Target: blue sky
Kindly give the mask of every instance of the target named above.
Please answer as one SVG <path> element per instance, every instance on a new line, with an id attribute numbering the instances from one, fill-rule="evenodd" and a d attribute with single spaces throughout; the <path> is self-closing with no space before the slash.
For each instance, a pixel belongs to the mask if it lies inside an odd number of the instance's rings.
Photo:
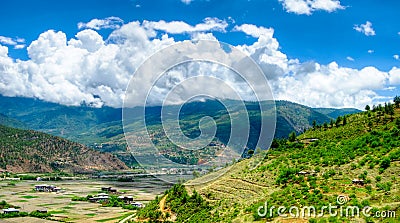
<path id="1" fill-rule="evenodd" d="M 26 39 L 28 44 L 48 29 L 61 30 L 71 38 L 78 32 L 77 23 L 84 21 L 89 21 L 94 18 L 103 18 L 116 15 L 125 21 L 161 20 L 170 21 L 179 20 L 194 25 L 201 22 L 205 17 L 213 17 L 224 19 L 232 18 L 237 24 L 248 23 L 275 29 L 275 36 L 279 41 L 283 51 L 292 58 L 297 58 L 303 61 L 314 60 L 323 63 L 337 61 L 340 65 L 357 68 L 372 65 L 387 71 L 394 66 L 400 66 L 400 61 L 393 58 L 393 55 L 400 54 L 400 24 L 397 20 L 400 1 L 388 1 L 384 4 L 377 0 L 355 1 L 340 1 L 347 8 L 335 12 L 317 11 L 310 15 L 301 15 L 286 12 L 281 3 L 276 0 L 231 1 L 227 0 L 209 1 L 200 0 L 185 4 L 177 0 L 142 1 L 123 0 L 111 1 L 107 0 L 63 1 L 36 1 L 27 0 L 13 1 L 2 1 L 0 11 L 1 23 L 0 35 L 11 37 L 20 37 Z M 377 36 L 367 36 L 353 30 L 354 24 L 362 24 L 370 20 Z M 226 35 L 220 34 L 218 39 L 231 44 L 240 44 L 253 39 L 246 40 L 242 35 Z M 17 58 L 27 59 L 25 50 L 10 50 L 10 55 Z M 349 61 L 346 57 L 351 57 L 355 61 Z M 374 50 L 373 54 L 367 51 Z M 104 32 L 105 36 L 110 32 Z"/>
<path id="2" fill-rule="evenodd" d="M 334 95 L 329 99 L 329 92 L 315 99 L 333 100 L 329 103 L 312 103 L 308 100 L 294 97 L 295 93 L 277 93 L 279 99 L 291 100 L 313 106 L 350 107 L 361 107 L 361 103 L 373 103 L 382 102 L 399 93 L 398 88 L 400 71 L 392 69 L 400 66 L 400 41 L 400 25 L 397 14 L 400 8 L 400 1 L 385 1 L 385 4 L 377 0 L 354 1 L 344 0 L 318 0 L 324 6 L 334 2 L 337 7 L 327 9 L 309 4 L 307 8 L 299 8 L 292 4 L 303 0 L 252 0 L 246 1 L 210 0 L 194 0 L 190 1 L 170 0 L 147 1 L 141 0 L 115 0 L 56 1 L 43 0 L 39 1 L 25 0 L 14 1 L 5 0 L 1 2 L 0 15 L 2 23 L 0 27 L 0 44 L 8 48 L 8 58 L 28 61 L 33 60 L 28 56 L 27 47 L 41 35 L 49 30 L 65 33 L 67 41 L 76 38 L 77 33 L 85 29 L 91 29 L 98 33 L 105 40 L 120 27 L 134 21 L 141 23 L 145 21 L 164 22 L 181 21 L 192 26 L 203 23 L 206 18 L 214 18 L 227 23 L 222 31 L 217 29 L 204 30 L 200 33 L 210 33 L 217 39 L 235 46 L 242 45 L 252 46 L 260 38 L 249 33 L 233 31 L 236 26 L 247 24 L 273 29 L 273 37 L 280 44 L 277 50 L 285 55 L 290 66 L 290 60 L 297 60 L 300 67 L 310 63 L 328 67 L 332 62 L 336 64 L 351 76 L 358 75 L 366 67 L 373 67 L 383 75 L 385 80 L 376 80 L 385 82 L 378 86 L 367 83 L 355 90 L 364 92 L 361 96 L 356 92 L 339 89 L 331 94 L 351 94 L 352 99 L 337 102 Z M 102 20 L 111 17 L 121 18 L 121 22 L 114 28 L 95 28 L 86 26 L 78 28 L 79 23 L 86 24 L 94 19 Z M 176 33 L 159 29 L 156 36 L 148 39 L 160 38 L 165 33 L 176 41 L 193 38 L 193 31 Z M 12 96 L 19 95 L 36 97 L 47 100 L 45 95 L 35 92 L 18 94 L 9 89 L 4 90 L 0 89 L 0 93 Z M 288 81 L 298 70 L 288 69 L 287 73 L 282 75 L 282 80 Z M 332 66 L 323 74 L 336 80 Z M 296 80 L 312 79 L 318 76 L 304 76 L 298 75 Z M 310 91 L 322 88 L 310 85 Z M 74 104 L 76 103 L 59 101 L 61 103 Z M 111 87 L 112 92 L 119 90 Z M 347 72 L 346 68 L 355 70 Z M 277 89 L 282 87 L 276 83 Z M 81 90 L 86 87 L 77 86 Z M 48 100 L 57 102 L 54 98 Z M 115 105 L 110 102 L 105 105 Z M 355 88 L 352 84 L 349 88 Z"/>

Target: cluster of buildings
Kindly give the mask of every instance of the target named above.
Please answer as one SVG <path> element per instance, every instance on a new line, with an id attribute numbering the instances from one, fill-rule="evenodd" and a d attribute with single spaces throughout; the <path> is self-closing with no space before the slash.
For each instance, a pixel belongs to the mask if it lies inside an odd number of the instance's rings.
<path id="1" fill-rule="evenodd" d="M 99 203 L 106 202 L 110 199 L 109 194 L 110 193 L 113 194 L 118 194 L 117 189 L 110 187 L 102 187 L 101 190 L 105 192 L 101 193 L 100 193 L 93 197 L 89 198 L 89 201 L 92 202 L 97 202 Z M 133 196 L 124 196 L 122 195 L 117 197 L 126 204 L 130 204 L 140 208 L 145 206 L 142 203 L 134 201 Z M 109 192 L 108 193 L 104 193 L 107 192 Z"/>
<path id="2" fill-rule="evenodd" d="M 53 185 L 50 185 L 44 184 L 42 185 L 35 185 L 35 191 L 40 192 L 60 192 L 61 190 L 62 189 Z"/>

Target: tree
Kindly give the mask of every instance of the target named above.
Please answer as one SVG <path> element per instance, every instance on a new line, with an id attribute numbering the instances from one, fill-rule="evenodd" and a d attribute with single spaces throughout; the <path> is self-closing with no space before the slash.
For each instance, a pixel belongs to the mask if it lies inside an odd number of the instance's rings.
<path id="1" fill-rule="evenodd" d="M 312 125 L 314 129 L 316 126 L 316 120 L 313 120 Z"/>
<path id="2" fill-rule="evenodd" d="M 370 109 L 371 109 L 369 105 L 366 105 L 365 108 L 366 111 L 370 111 Z"/>
<path id="3" fill-rule="evenodd" d="M 295 131 L 292 131 L 289 135 L 289 140 L 290 142 L 294 142 L 296 139 L 296 135 Z"/>
<path id="4" fill-rule="evenodd" d="M 397 96 L 397 94 L 394 98 L 393 102 L 395 103 L 396 108 L 399 108 L 400 106 L 400 96 Z"/>
<path id="5" fill-rule="evenodd" d="M 342 117 L 340 116 L 338 116 L 336 120 L 336 123 L 335 123 L 337 127 L 338 127 L 341 121 L 342 121 Z"/>
<path id="6" fill-rule="evenodd" d="M 388 104 L 385 102 L 384 105 L 384 113 L 388 114 L 389 108 Z"/>
<path id="7" fill-rule="evenodd" d="M 333 128 L 334 123 L 333 119 L 330 119 L 330 127 Z"/>
<path id="8" fill-rule="evenodd" d="M 347 119 L 345 115 L 343 118 L 343 126 L 347 124 Z"/>
<path id="9" fill-rule="evenodd" d="M 386 168 L 390 167 L 390 163 L 391 161 L 389 157 L 383 157 L 381 160 L 380 167 L 384 169 L 388 169 Z"/>
<path id="10" fill-rule="evenodd" d="M 388 112 L 387 112 L 391 117 L 393 120 L 393 115 L 395 114 L 394 111 L 394 107 L 389 101 L 388 106 Z"/>

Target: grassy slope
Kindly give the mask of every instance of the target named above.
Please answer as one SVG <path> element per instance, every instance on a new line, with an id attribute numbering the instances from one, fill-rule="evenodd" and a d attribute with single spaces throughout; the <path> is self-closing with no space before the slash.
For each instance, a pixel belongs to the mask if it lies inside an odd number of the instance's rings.
<path id="1" fill-rule="evenodd" d="M 274 148 L 263 154 L 241 161 L 230 167 L 229 171 L 221 177 L 207 183 L 193 186 L 188 185 L 198 182 L 202 182 L 212 175 L 207 175 L 196 179 L 188 183 L 186 187 L 189 192 L 197 191 L 210 205 L 212 209 L 209 215 L 209 219 L 222 222 L 250 222 L 255 221 L 302 222 L 302 219 L 284 219 L 274 214 L 273 218 L 265 219 L 257 216 L 257 208 L 267 200 L 270 206 L 294 206 L 314 205 L 317 209 L 330 203 L 336 206 L 336 199 L 339 194 L 348 197 L 349 201 L 346 205 L 353 205 L 361 207 L 370 206 L 374 207 L 373 212 L 386 210 L 395 211 L 397 218 L 363 218 L 355 220 L 362 222 L 400 222 L 400 181 L 399 177 L 400 169 L 400 109 L 396 109 L 394 117 L 384 115 L 380 112 L 361 113 L 348 116 L 346 126 L 341 122 L 336 126 L 325 128 L 318 128 L 310 130 L 298 137 L 298 142 L 281 141 L 274 144 Z M 350 218 L 329 217 L 326 212 L 324 217 L 316 219 L 303 219 L 303 221 L 320 222 L 351 222 Z M 303 177 L 296 174 L 299 170 L 316 171 L 316 177 Z M 353 185 L 351 181 L 356 178 L 363 179 L 367 183 L 363 186 Z M 308 138 L 319 138 L 317 142 L 308 143 Z"/>

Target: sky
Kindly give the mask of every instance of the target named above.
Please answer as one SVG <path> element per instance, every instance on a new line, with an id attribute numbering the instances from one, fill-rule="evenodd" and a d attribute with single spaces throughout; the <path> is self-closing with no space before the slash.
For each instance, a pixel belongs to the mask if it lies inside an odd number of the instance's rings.
<path id="1" fill-rule="evenodd" d="M 383 4 L 377 0 L 354 1 L 344 0 L 263 0 L 230 1 L 224 0 L 128 0 L 42 1 L 22 0 L 17 1 L 3 0 L 0 9 L 0 94 L 7 96 L 25 96 L 68 105 L 80 105 L 82 101 L 97 107 L 104 106 L 121 107 L 127 83 L 135 71 L 150 55 L 172 44 L 186 40 L 205 39 L 217 40 L 233 45 L 251 57 L 262 69 L 268 78 L 275 99 L 292 101 L 313 107 L 353 107 L 362 109 L 367 104 L 383 103 L 400 94 L 400 25 L 397 20 L 397 13 L 400 8 L 400 1 L 387 1 Z M 198 84 L 207 86 L 206 82 Z"/>

